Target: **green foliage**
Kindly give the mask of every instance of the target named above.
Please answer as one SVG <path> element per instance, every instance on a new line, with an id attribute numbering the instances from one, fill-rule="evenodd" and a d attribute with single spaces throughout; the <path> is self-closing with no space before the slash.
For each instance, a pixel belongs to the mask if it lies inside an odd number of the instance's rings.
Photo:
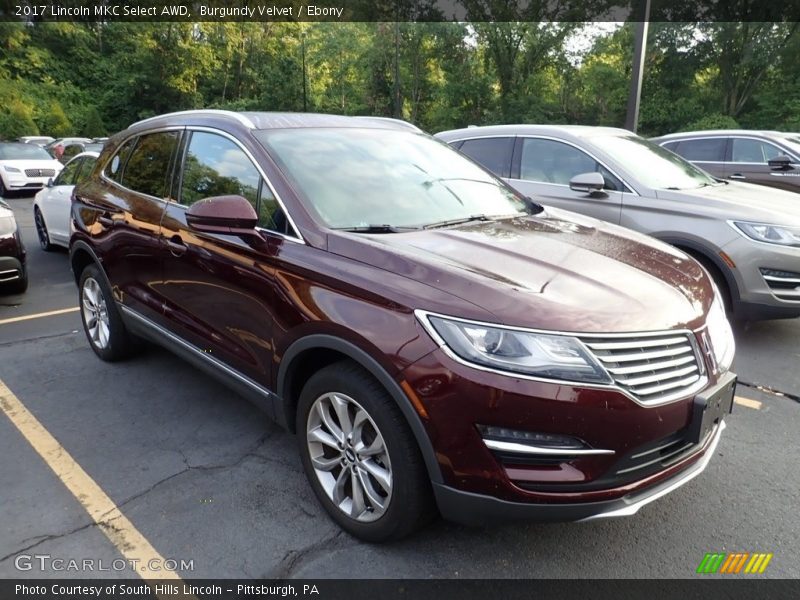
<path id="1" fill-rule="evenodd" d="M 20 101 L 16 100 L 6 105 L 4 110 L 0 113 L 0 139 L 14 140 L 19 137 L 29 135 L 37 135 L 39 131 L 32 118 L 32 111 Z"/>
<path id="2" fill-rule="evenodd" d="M 698 120 L 688 124 L 682 131 L 692 131 L 714 129 L 735 129 L 740 128 L 740 124 L 731 116 L 718 113 L 714 113 L 705 116 Z"/>
<path id="3" fill-rule="evenodd" d="M 254 110 L 314 111 L 358 115 L 398 116 L 431 131 L 489 123 L 546 122 L 622 126 L 625 120 L 634 36 L 630 24 L 598 35 L 597 24 L 571 21 L 587 0 L 567 0 L 557 3 L 535 1 L 518 6 L 497 0 L 462 0 L 471 22 L 391 23 L 392 16 L 362 0 L 359 10 L 376 18 L 374 22 L 330 23 L 260 22 L 171 23 L 165 22 L 51 23 L 0 23 L 0 132 L 38 129 L 48 135 L 103 135 L 117 131 L 142 118 L 166 112 L 203 107 Z M 710 123 L 728 123 L 724 115 L 747 127 L 800 129 L 800 26 L 796 23 L 662 23 L 650 23 L 638 130 L 647 135 L 657 135 Z M 400 2 L 394 8 L 408 18 L 436 11 L 433 2 Z"/>
<path id="4" fill-rule="evenodd" d="M 92 105 L 85 113 L 81 130 L 82 136 L 93 138 L 106 136 L 108 132 L 99 111 L 96 106 Z"/>
<path id="5" fill-rule="evenodd" d="M 69 136 L 72 132 L 72 125 L 67 117 L 61 104 L 54 99 L 50 104 L 48 111 L 39 118 L 39 129 L 56 138 Z"/>

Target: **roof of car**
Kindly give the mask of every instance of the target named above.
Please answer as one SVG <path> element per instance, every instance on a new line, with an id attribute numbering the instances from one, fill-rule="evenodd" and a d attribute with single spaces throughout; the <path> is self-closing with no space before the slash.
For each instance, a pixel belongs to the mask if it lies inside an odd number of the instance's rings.
<path id="1" fill-rule="evenodd" d="M 366 127 L 385 129 L 410 129 L 421 131 L 415 126 L 402 120 L 385 117 L 348 116 L 313 113 L 271 112 L 238 112 L 224 110 L 202 109 L 170 113 L 148 118 L 133 124 L 131 128 L 144 125 L 181 124 L 187 125 L 200 118 L 207 122 L 210 118 L 235 122 L 250 129 L 274 129 L 336 127 Z"/>
<path id="2" fill-rule="evenodd" d="M 569 136 L 581 138 L 592 137 L 600 135 L 631 135 L 630 131 L 618 128 L 580 125 L 546 125 L 512 124 L 510 125 L 497 125 L 477 127 L 471 127 L 437 133 L 436 136 L 448 141 L 478 137 L 486 137 L 498 135 L 555 135 L 560 137 Z"/>
<path id="3" fill-rule="evenodd" d="M 652 138 L 660 140 L 676 139 L 685 137 L 704 136 L 737 135 L 757 135 L 769 137 L 784 137 L 788 135 L 793 135 L 788 133 L 772 130 L 757 130 L 735 129 L 718 129 L 716 130 L 704 130 L 680 132 L 668 134 Z"/>

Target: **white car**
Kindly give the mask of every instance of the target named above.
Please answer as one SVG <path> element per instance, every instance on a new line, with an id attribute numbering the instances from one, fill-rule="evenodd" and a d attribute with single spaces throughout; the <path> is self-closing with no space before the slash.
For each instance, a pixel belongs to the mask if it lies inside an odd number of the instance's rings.
<path id="1" fill-rule="evenodd" d="M 37 190 L 45 186 L 49 180 L 59 174 L 63 167 L 61 163 L 53 158 L 46 150 L 34 144 L 10 142 L 0 144 L 0 196 L 4 196 L 8 191 L 25 190 Z"/>
<path id="2" fill-rule="evenodd" d="M 25 143 L 34 144 L 42 147 L 54 141 L 54 138 L 49 136 L 24 136 L 17 139 L 18 142 Z"/>
<path id="3" fill-rule="evenodd" d="M 99 155 L 97 152 L 83 152 L 68 162 L 56 178 L 49 182 L 47 186 L 37 193 L 34 199 L 34 218 L 38 237 L 41 247 L 46 251 L 52 250 L 54 246 L 69 247 L 70 229 L 71 196 L 75 185 L 86 178 L 92 171 Z"/>

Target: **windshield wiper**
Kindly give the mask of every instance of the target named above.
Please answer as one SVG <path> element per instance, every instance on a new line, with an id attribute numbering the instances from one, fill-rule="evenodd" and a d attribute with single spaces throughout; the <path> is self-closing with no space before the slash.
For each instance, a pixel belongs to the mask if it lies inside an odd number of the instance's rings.
<path id="1" fill-rule="evenodd" d="M 418 227 L 413 227 L 395 226 L 387 224 L 369 224 L 371 225 L 361 226 L 336 228 L 336 230 L 357 233 L 397 233 L 405 231 L 409 231 L 418 230 Z"/>
<path id="2" fill-rule="evenodd" d="M 491 220 L 490 217 L 484 214 L 477 214 L 464 218 L 445 220 L 428 224 L 423 226 L 423 229 L 431 229 L 456 225 L 477 221 L 487 221 Z"/>

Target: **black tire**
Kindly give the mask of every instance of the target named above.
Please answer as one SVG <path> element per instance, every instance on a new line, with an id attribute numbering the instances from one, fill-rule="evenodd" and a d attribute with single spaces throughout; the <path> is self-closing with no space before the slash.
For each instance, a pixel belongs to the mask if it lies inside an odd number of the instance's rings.
<path id="1" fill-rule="evenodd" d="M 399 539 L 413 533 L 432 519 L 436 513 L 432 497 L 430 482 L 419 448 L 409 427 L 397 405 L 378 381 L 356 364 L 349 361 L 343 361 L 325 367 L 309 378 L 300 395 L 297 411 L 297 437 L 302 463 L 311 486 L 324 508 L 335 522 L 348 533 L 366 542 L 379 542 Z M 361 435 L 369 435 L 374 439 L 382 437 L 384 453 L 365 457 L 359 453 L 353 453 L 353 463 L 346 463 L 346 447 L 340 450 L 318 443 L 314 444 L 329 453 L 329 457 L 317 455 L 314 460 L 337 462 L 329 474 L 330 479 L 348 478 L 350 483 L 340 486 L 354 496 L 353 480 L 358 474 L 362 489 L 366 507 L 360 518 L 375 519 L 365 522 L 348 514 L 336 504 L 323 486 L 320 477 L 329 477 L 325 470 L 317 471 L 312 464 L 312 445 L 309 441 L 310 425 L 318 418 L 317 405 L 333 397 L 352 399 L 353 416 L 361 409 L 367 413 L 370 421 L 362 420 Z M 381 505 L 369 502 L 377 490 L 383 493 L 377 479 L 368 477 L 376 465 L 388 472 L 391 490 L 383 507 L 376 511 L 373 507 Z M 357 510 L 356 503 L 350 500 L 350 511 Z M 336 452 L 341 452 L 341 464 Z M 337 423 L 341 421 L 332 411 Z M 366 492 L 368 486 L 373 495 Z M 373 463 L 368 469 L 366 463 Z"/>
<path id="2" fill-rule="evenodd" d="M 105 361 L 112 362 L 124 359 L 135 353 L 139 348 L 138 340 L 127 331 L 122 320 L 110 290 L 106 284 L 104 276 L 96 265 L 91 264 L 82 271 L 79 281 L 79 303 L 81 318 L 86 336 L 90 346 L 97 356 Z M 100 332 L 100 326 L 99 322 L 103 322 L 107 327 L 107 334 L 103 336 Z M 94 317 L 94 329 L 92 325 L 92 313 Z M 96 310 L 90 309 L 92 304 Z"/>
<path id="3" fill-rule="evenodd" d="M 34 214 L 35 226 L 40 246 L 43 250 L 48 252 L 53 250 L 54 248 L 50 241 L 49 236 L 44 218 L 37 206 L 34 210 Z"/>

